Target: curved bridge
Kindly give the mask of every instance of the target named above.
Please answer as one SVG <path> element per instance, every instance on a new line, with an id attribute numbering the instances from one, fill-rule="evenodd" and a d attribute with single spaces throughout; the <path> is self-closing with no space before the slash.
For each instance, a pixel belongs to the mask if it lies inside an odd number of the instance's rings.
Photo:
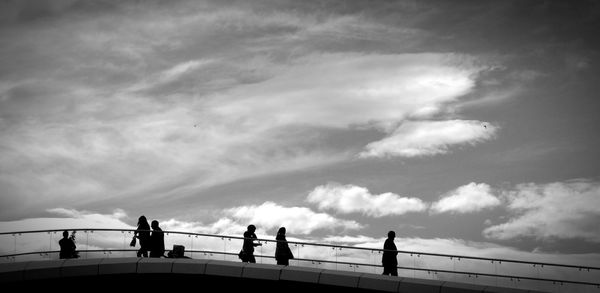
<path id="1" fill-rule="evenodd" d="M 408 251 L 398 251 L 400 277 L 382 276 L 380 260 L 383 249 L 307 242 L 288 241 L 296 256 L 289 267 L 274 265 L 274 251 L 277 241 L 272 239 L 258 239 L 263 245 L 254 253 L 259 264 L 240 263 L 237 254 L 243 241 L 243 237 L 175 231 L 165 231 L 165 245 L 184 245 L 188 247 L 185 251 L 190 258 L 128 258 L 135 255 L 136 249 L 127 246 L 134 230 L 130 229 L 68 229 L 83 234 L 78 238 L 77 247 L 82 259 L 59 260 L 56 248 L 62 229 L 32 231 L 0 232 L 0 284 L 21 289 L 40 285 L 61 288 L 65 286 L 78 285 L 111 290 L 119 280 L 119 288 L 144 286 L 154 290 L 155 285 L 168 284 L 193 288 L 215 287 L 229 290 L 249 288 L 263 291 L 302 288 L 302 291 L 313 290 L 376 292 L 533 292 L 537 290 L 555 292 L 600 293 L 600 267 L 595 267 L 470 256 Z"/>
<path id="2" fill-rule="evenodd" d="M 235 290 L 269 292 L 308 292 L 312 290 L 335 292 L 396 292 L 411 293 L 415 292 L 458 293 L 487 292 L 504 293 L 523 293 L 535 291 L 443 281 L 394 277 L 374 274 L 313 268 L 236 262 L 216 260 L 195 259 L 141 258 L 96 258 L 90 259 L 51 260 L 7 263 L 0 264 L 0 281 L 2 287 L 21 290 L 45 288 L 61 289 L 67 287 L 87 288 L 91 290 L 138 290 L 164 288 L 200 290 L 202 289 L 230 291 Z"/>

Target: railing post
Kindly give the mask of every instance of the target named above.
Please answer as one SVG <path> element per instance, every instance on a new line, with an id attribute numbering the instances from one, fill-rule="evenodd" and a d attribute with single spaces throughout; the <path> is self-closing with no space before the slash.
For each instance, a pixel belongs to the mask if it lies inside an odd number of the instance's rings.
<path id="1" fill-rule="evenodd" d="M 221 238 L 223 242 L 223 248 L 224 246 L 223 253 L 223 260 L 226 260 L 226 242 L 225 237 L 221 237 Z"/>
<path id="2" fill-rule="evenodd" d="M 260 262 L 262 265 L 263 261 L 263 246 L 265 245 L 260 245 Z M 259 244 L 263 244 L 259 241 L 258 240 Z M 266 243 L 267 242 L 263 243 L 266 244 Z"/>
<path id="3" fill-rule="evenodd" d="M 17 234 L 12 234 L 14 239 L 14 254 L 17 254 Z M 13 257 L 13 262 L 15 259 L 15 257 Z"/>

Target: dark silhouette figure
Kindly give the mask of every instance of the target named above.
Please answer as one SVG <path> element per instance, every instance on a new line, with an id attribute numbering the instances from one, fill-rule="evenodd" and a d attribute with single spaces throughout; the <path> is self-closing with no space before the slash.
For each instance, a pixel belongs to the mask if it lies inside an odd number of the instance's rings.
<path id="1" fill-rule="evenodd" d="M 277 241 L 275 253 L 275 258 L 278 265 L 282 265 L 289 266 L 289 260 L 294 258 L 291 250 L 288 245 L 285 234 L 286 234 L 286 227 L 280 227 L 277 233 L 276 238 Z"/>
<path id="2" fill-rule="evenodd" d="M 242 260 L 242 262 L 257 263 L 253 254 L 255 246 L 261 246 L 262 244 L 253 242 L 257 239 L 255 232 L 256 228 L 254 225 L 249 225 L 246 232 L 243 233 L 244 239 L 242 250 L 240 253 L 240 257 Z"/>
<path id="3" fill-rule="evenodd" d="M 76 246 L 74 242 L 74 236 L 73 234 L 70 238 L 68 231 L 65 230 L 63 233 L 63 238 L 59 241 L 60 249 L 59 258 L 62 259 L 78 258 L 79 257 L 76 251 Z"/>
<path id="4" fill-rule="evenodd" d="M 394 231 L 388 231 L 388 237 L 385 241 L 383 249 L 385 250 L 382 257 L 382 262 L 384 270 L 383 271 L 383 275 L 389 275 L 396 276 L 398 275 L 397 266 L 398 265 L 397 258 L 397 253 L 398 255 L 397 249 L 394 243 L 395 233 Z"/>
<path id="5" fill-rule="evenodd" d="M 160 257 L 164 256 L 165 249 L 164 238 L 164 234 L 159 226 L 159 222 L 157 220 L 153 220 L 151 224 L 152 229 L 153 229 L 152 233 L 150 237 L 150 257 Z"/>
<path id="6" fill-rule="evenodd" d="M 134 237 L 137 237 L 139 240 L 140 248 L 137 252 L 137 257 L 148 257 L 148 252 L 150 249 L 150 226 L 145 216 L 143 215 L 139 217 L 136 230 L 134 233 Z"/>

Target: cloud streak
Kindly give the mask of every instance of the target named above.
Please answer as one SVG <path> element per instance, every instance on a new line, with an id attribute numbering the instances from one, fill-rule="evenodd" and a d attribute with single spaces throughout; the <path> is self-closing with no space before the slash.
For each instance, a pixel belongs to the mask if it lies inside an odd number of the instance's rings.
<path id="1" fill-rule="evenodd" d="M 358 155 L 363 158 L 374 157 L 418 157 L 431 156 L 448 153 L 453 146 L 474 145 L 494 138 L 497 131 L 498 127 L 486 122 L 471 120 L 446 120 L 444 121 L 408 121 L 403 123 L 387 137 L 379 141 L 370 143 L 366 146 L 366 150 Z"/>

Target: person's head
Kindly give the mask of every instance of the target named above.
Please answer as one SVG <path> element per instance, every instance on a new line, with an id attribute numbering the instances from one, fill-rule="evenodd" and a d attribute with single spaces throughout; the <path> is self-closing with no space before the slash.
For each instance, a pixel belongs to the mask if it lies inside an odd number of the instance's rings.
<path id="1" fill-rule="evenodd" d="M 247 230 L 251 232 L 255 232 L 256 228 L 255 226 L 251 224 L 251 226 L 250 224 L 247 228 Z"/>
<path id="2" fill-rule="evenodd" d="M 388 234 L 388 238 L 392 239 L 395 238 L 395 232 L 393 231 L 389 231 Z"/>
<path id="3" fill-rule="evenodd" d="M 285 235 L 286 231 L 286 228 L 284 227 L 280 227 L 277 233 L 279 235 Z"/>
<path id="4" fill-rule="evenodd" d="M 139 217 L 138 222 L 138 227 L 141 224 L 146 223 L 147 225 L 147 220 L 145 216 L 143 215 Z"/>
<path id="5" fill-rule="evenodd" d="M 68 231 L 65 230 L 62 234 L 64 238 L 67 238 L 68 236 Z"/>
<path id="6" fill-rule="evenodd" d="M 151 223 L 151 227 L 154 229 L 160 228 L 159 227 L 159 222 L 157 220 L 153 220 Z"/>

